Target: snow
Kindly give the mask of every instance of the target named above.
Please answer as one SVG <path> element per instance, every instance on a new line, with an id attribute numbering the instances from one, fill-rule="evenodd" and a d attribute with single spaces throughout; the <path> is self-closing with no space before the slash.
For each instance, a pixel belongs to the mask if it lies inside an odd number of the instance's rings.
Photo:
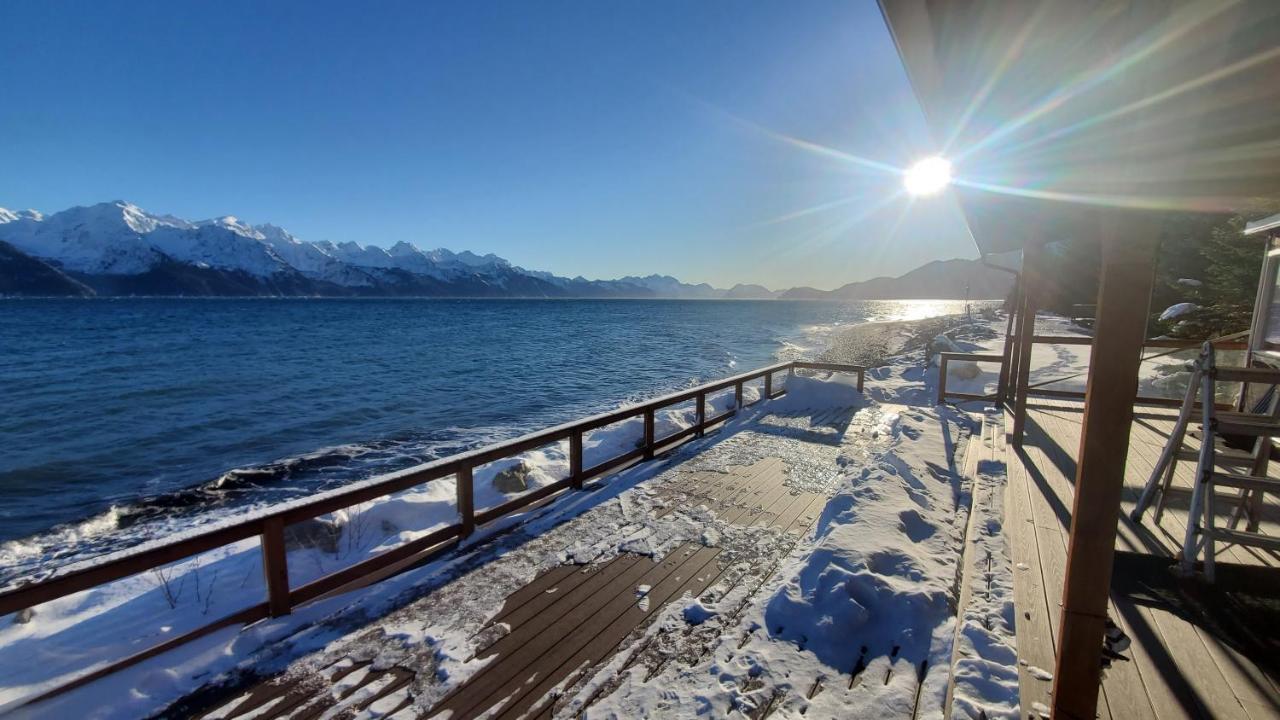
<path id="1" fill-rule="evenodd" d="M 1016 658 L 1015 613 L 1010 549 L 1003 528 L 1005 485 L 1008 474 L 1003 462 L 986 460 L 977 463 L 969 536 L 969 596 L 958 625 L 953 674 L 952 718 L 956 720 L 1000 719 L 1015 720 L 1019 717 L 1019 690 Z M 998 429 L 1002 425 L 1001 411 L 988 409 L 989 418 Z M 989 444 L 997 440 L 989 435 L 982 442 Z"/>
<path id="2" fill-rule="evenodd" d="M 675 604 L 656 624 L 673 620 L 715 635 L 704 656 L 693 664 L 672 662 L 650 677 L 646 666 L 606 668 L 579 690 L 568 707 L 572 708 L 608 681 L 617 688 L 585 709 L 585 717 L 721 717 L 752 712 L 765 699 L 779 697 L 769 717 L 835 717 L 909 716 L 919 691 L 924 717 L 940 714 L 948 679 L 953 628 L 952 603 L 967 508 L 958 504 L 963 478 L 947 470 L 947 435 L 956 431 L 951 410 L 863 403 L 833 459 L 838 490 L 823 510 L 813 533 L 801 540 L 782 565 L 754 595 L 703 596 Z M 844 380 L 793 378 L 817 399 L 823 385 L 847 386 Z M 864 681 L 847 692 L 848 671 L 862 660 Z M 828 677 L 834 689 L 805 697 L 815 678 Z"/>
<path id="3" fill-rule="evenodd" d="M 1165 309 L 1158 318 L 1162 321 L 1172 320 L 1191 313 L 1199 309 L 1201 306 L 1188 302 L 1183 302 L 1172 305 Z"/>
<path id="4" fill-rule="evenodd" d="M 723 596 L 712 592 L 653 608 L 646 585 L 635 588 L 637 606 L 656 615 L 648 631 L 704 643 L 650 674 L 643 663 L 624 669 L 627 653 L 563 692 L 573 707 L 607 688 L 586 710 L 587 717 L 725 716 L 757 707 L 763 698 L 780 697 L 771 717 L 893 717 L 920 703 L 922 717 L 940 717 L 956 654 L 955 716 L 1017 717 L 1016 670 L 1013 666 L 1011 578 L 996 504 L 969 521 L 969 483 L 953 464 L 952 452 L 973 422 L 961 411 L 932 404 L 938 369 L 922 366 L 922 357 L 902 355 L 869 373 L 863 394 L 852 376 L 801 373 L 785 378 L 786 396 L 758 404 L 759 389 L 744 387 L 745 408 L 717 434 L 682 447 L 675 455 L 612 475 L 593 492 L 568 494 L 543 509 L 503 519 L 468 539 L 460 551 L 372 587 L 298 608 L 291 616 L 224 630 L 29 710 L 31 717 L 127 717 L 149 714 L 207 682 L 242 669 L 279 669 L 312 652 L 317 664 L 359 653 L 378 658 L 411 657 L 442 683 L 414 699 L 420 707 L 472 676 L 485 662 L 473 659 L 475 638 L 512 591 L 555 564 L 600 562 L 625 551 L 660 557 L 687 541 L 721 549 L 731 561 L 725 576 L 754 572 L 749 559 L 780 552 L 778 563 Z M 261 601 L 265 594 L 257 539 L 250 539 L 39 607 L 29 624 L 0 619 L 0 710 L 118 658 Z M 454 480 L 445 478 L 333 513 L 293 535 L 288 552 L 290 585 L 294 587 L 457 521 Z M 672 506 L 655 488 L 683 483 L 684 474 L 749 464 L 764 457 L 779 457 L 787 465 L 790 488 L 831 494 L 814 529 L 803 537 L 780 537 L 775 530 L 726 525 L 704 507 Z M 531 491 L 567 475 L 567 443 L 556 443 L 475 469 L 477 510 L 509 500 L 493 483 L 499 474 L 520 466 Z M 995 557 L 996 589 L 956 618 L 954 612 L 961 554 L 968 527 L 980 527 L 976 546 Z M 594 430 L 583 438 L 586 467 L 634 449 L 644 429 L 639 417 Z M 693 410 L 685 405 L 657 413 L 658 436 L 692 426 Z M 806 697 L 816 677 L 848 684 L 848 671 L 857 665 L 863 682 Z M 848 411 L 848 424 L 827 433 L 804 417 Z M 708 399 L 708 414 L 720 414 L 736 404 L 732 388 Z M 1002 483 L 1000 468 L 983 467 L 975 483 L 977 493 Z M 1073 370 L 1078 357 L 1033 355 L 1059 372 Z M 350 618 L 381 617 L 366 630 L 353 632 Z M 992 337 L 1004 332 L 1000 321 L 974 324 Z M 981 348 L 992 340 L 960 340 L 956 345 Z M 114 704 L 100 704 L 108 685 Z"/>
<path id="5" fill-rule="evenodd" d="M 162 258 L 157 251 L 143 236 L 159 227 L 169 225 L 168 221 L 147 214 L 135 206 L 121 201 L 85 207 L 76 207 L 47 216 L 30 213 L 0 225 L 0 239 L 9 242 L 19 249 L 36 256 L 57 261 L 64 269 L 92 273 L 133 274 L 145 271 Z"/>

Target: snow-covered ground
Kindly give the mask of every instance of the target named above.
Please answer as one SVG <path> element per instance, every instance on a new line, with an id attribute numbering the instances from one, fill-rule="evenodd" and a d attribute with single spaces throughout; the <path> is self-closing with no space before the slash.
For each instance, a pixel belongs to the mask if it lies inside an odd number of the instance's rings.
<path id="1" fill-rule="evenodd" d="M 669 457 L 612 475 L 596 492 L 567 495 L 548 507 L 506 519 L 477 533 L 459 552 L 366 589 L 304 606 L 289 616 L 223 630 L 47 702 L 17 710 L 17 717 L 138 717 L 239 671 L 317 672 L 326 660 L 365 653 L 408 653 L 437 669 L 436 697 L 466 680 L 484 663 L 471 659 L 476 633 L 499 609 L 505 596 L 560 562 L 596 562 L 623 551 L 660 555 L 683 542 L 722 543 L 742 551 L 777 539 L 727 526 L 697 508 L 678 508 L 657 518 L 663 501 L 655 489 L 685 473 L 778 456 L 793 469 L 787 483 L 832 495 L 817 525 L 747 594 L 678 599 L 650 626 L 650 633 L 701 627 L 702 647 L 693 660 L 669 663 L 652 678 L 611 664 L 564 693 L 569 704 L 592 698 L 590 716 L 678 716 L 748 709 L 762 697 L 777 698 L 774 717 L 892 715 L 919 702 L 923 717 L 940 717 L 951 677 L 957 588 L 971 489 L 951 463 L 972 419 L 961 411 L 932 405 L 938 372 L 913 351 L 869 372 L 864 396 L 843 378 L 790 378 L 788 396 L 749 407 L 711 437 L 688 444 Z M 32 618 L 0 617 L 0 711 L 106 663 L 258 602 L 264 597 L 257 541 L 250 540 L 36 608 Z M 455 521 L 453 481 L 443 480 L 340 512 L 293 534 L 289 555 L 290 581 L 294 587 Z M 532 490 L 567 474 L 566 446 L 553 445 L 476 470 L 477 506 L 494 506 L 508 497 L 494 484 L 520 475 Z M 839 443 L 806 442 L 775 426 L 778 415 L 832 407 L 857 409 Z M 955 705 L 993 717 L 1017 712 L 1017 684 L 969 683 Z M 587 466 L 634 447 L 643 430 L 637 418 L 598 430 L 584 442 Z M 1037 346 L 1032 381 L 1078 372 L 1087 365 L 1088 346 Z M 989 318 L 948 332 L 965 351 L 993 350 L 1002 339 L 1003 322 Z M 976 645 L 982 638 L 965 617 L 960 640 L 973 646 L 965 672 L 997 677 L 1005 656 Z M 838 676 L 859 665 L 868 681 L 835 693 L 795 685 Z M 679 408 L 659 416 L 659 436 L 690 426 L 692 409 Z M 1047 319 L 1041 334 L 1078 333 L 1063 321 Z M 729 409 L 732 391 L 711 398 L 709 414 Z M 984 371 L 966 382 L 994 390 L 995 376 Z M 433 704 L 430 694 L 414 698 L 421 708 Z M 1003 481 L 989 472 L 988 485 Z"/>

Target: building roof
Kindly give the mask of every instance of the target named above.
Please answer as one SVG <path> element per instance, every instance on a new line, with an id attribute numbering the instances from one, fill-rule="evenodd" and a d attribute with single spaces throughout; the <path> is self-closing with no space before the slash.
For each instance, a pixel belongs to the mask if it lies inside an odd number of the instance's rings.
<path id="1" fill-rule="evenodd" d="M 1097 207 L 1107 206 L 1223 212 L 1242 206 L 1252 197 L 1280 195 L 1280 50 L 1273 40 L 1280 32 L 1280 3 L 1258 0 L 1235 3 L 1101 0 L 1097 2 L 1054 2 L 1050 0 L 994 0 L 979 3 L 938 0 L 880 0 L 880 5 L 940 152 L 953 161 L 957 182 L 955 190 L 981 253 L 1005 252 L 1032 242 L 1096 235 Z"/>
<path id="2" fill-rule="evenodd" d="M 1280 214 L 1276 214 L 1268 217 L 1253 221 L 1248 222 L 1244 231 L 1244 235 L 1251 235 L 1272 230 L 1280 229 Z"/>

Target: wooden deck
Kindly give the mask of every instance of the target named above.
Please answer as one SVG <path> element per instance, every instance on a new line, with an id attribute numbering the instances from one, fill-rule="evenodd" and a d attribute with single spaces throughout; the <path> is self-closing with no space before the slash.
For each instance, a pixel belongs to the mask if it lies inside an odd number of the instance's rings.
<path id="1" fill-rule="evenodd" d="M 1189 496 L 1186 492 L 1173 493 L 1158 527 L 1150 510 L 1140 525 L 1127 518 L 1171 430 L 1176 410 L 1138 408 L 1129 452 L 1113 582 L 1110 616 L 1132 640 L 1132 646 L 1105 673 L 1097 717 L 1121 720 L 1197 718 L 1280 719 L 1280 629 L 1280 556 L 1273 552 L 1236 546 L 1220 546 L 1216 558 L 1225 570 L 1212 588 L 1197 580 L 1179 581 L 1168 569 L 1181 547 Z M 1016 625 L 1023 717 L 1036 718 L 1048 704 L 1061 611 L 1060 603 L 1083 409 L 1081 402 L 1036 401 L 1028 409 L 1026 441 L 1020 451 L 1003 442 L 1003 433 L 996 434 L 1007 463 L 1006 527 L 1015 570 Z M 1190 490 L 1195 463 L 1180 463 L 1174 485 Z M 1280 515 L 1273 511 L 1263 515 L 1263 532 L 1280 536 Z M 1232 508 L 1225 500 L 1215 510 L 1226 521 Z M 1272 476 L 1280 476 L 1280 468 L 1272 464 Z"/>
<path id="2" fill-rule="evenodd" d="M 727 577 L 719 547 L 687 542 L 659 559 L 624 552 L 606 563 L 588 566 L 560 565 L 508 596 L 504 606 L 477 635 L 478 659 L 492 658 L 479 672 L 439 701 L 425 715 L 402 690 L 415 681 L 416 669 L 401 667 L 379 668 L 344 658 L 326 670 L 327 683 L 308 683 L 286 676 L 265 683 L 234 700 L 200 716 L 212 718 L 273 718 L 368 714 L 372 716 L 475 718 L 552 717 L 557 687 L 564 687 L 614 656 L 625 639 L 634 638 L 665 604 L 688 595 L 697 596 L 723 580 L 723 593 L 747 576 Z M 817 519 L 827 496 L 794 489 L 785 484 L 787 468 L 781 460 L 769 457 L 748 467 L 730 468 L 730 472 L 696 472 L 687 483 L 662 489 L 674 502 L 668 507 L 705 505 L 722 521 L 742 526 L 773 527 L 791 538 L 774 557 L 757 558 L 763 565 L 776 564 Z M 642 647 L 629 658 L 629 664 L 643 659 Z"/>

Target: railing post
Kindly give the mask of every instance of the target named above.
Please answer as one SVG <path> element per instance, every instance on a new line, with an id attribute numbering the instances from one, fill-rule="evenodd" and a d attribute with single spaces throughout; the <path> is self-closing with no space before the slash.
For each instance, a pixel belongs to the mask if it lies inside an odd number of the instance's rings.
<path id="1" fill-rule="evenodd" d="M 570 450 L 569 454 L 570 466 L 570 478 L 572 487 L 576 489 L 581 489 L 583 485 L 582 472 L 583 468 L 582 435 L 582 431 L 574 429 L 570 435 Z"/>
<path id="2" fill-rule="evenodd" d="M 865 368 L 859 366 L 857 370 L 857 389 L 860 393 L 864 390 Z"/>
<path id="3" fill-rule="evenodd" d="M 703 437 L 705 426 L 705 392 L 698 392 L 696 399 L 696 437 Z"/>
<path id="4" fill-rule="evenodd" d="M 949 360 L 945 353 L 941 353 L 939 363 L 939 373 L 937 383 L 935 404 L 940 405 L 944 403 L 945 399 L 945 387 L 947 379 L 948 362 Z"/>
<path id="5" fill-rule="evenodd" d="M 285 526 L 281 517 L 270 517 L 264 520 L 261 538 L 261 548 L 264 576 L 267 589 L 268 609 L 270 617 L 279 617 L 290 614 L 290 607 L 287 556 L 283 531 Z"/>
<path id="6" fill-rule="evenodd" d="M 740 381 L 735 384 L 735 410 L 741 410 L 743 406 L 743 382 Z"/>
<path id="7" fill-rule="evenodd" d="M 459 512 L 461 525 L 461 536 L 466 537 L 473 533 L 475 528 L 475 519 L 473 469 L 471 465 L 464 465 L 457 470 L 456 477 L 456 484 L 457 504 Z"/>
<path id="8" fill-rule="evenodd" d="M 654 458 L 655 446 L 655 412 L 653 408 L 649 406 L 644 413 L 644 459 L 648 460 Z"/>
<path id="9" fill-rule="evenodd" d="M 764 391 L 765 399 L 769 399 L 772 398 L 772 381 L 773 373 L 770 371 L 765 374 L 764 379 Z"/>

